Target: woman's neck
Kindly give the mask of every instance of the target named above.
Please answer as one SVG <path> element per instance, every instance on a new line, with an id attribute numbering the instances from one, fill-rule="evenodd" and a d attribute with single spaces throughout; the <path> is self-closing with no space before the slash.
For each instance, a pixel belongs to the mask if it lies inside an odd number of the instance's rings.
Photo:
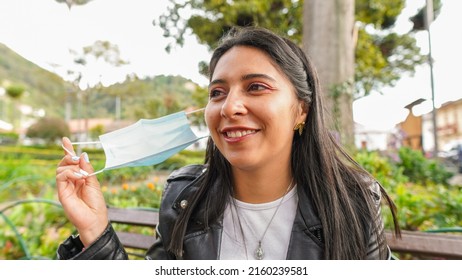
<path id="1" fill-rule="evenodd" d="M 288 188 L 294 185 L 292 174 L 290 168 L 281 168 L 281 165 L 273 168 L 260 169 L 256 170 L 240 170 L 236 168 L 233 168 L 234 186 L 234 194 L 235 198 L 241 201 L 249 203 L 264 203 L 273 201 L 283 196 L 287 192 Z"/>

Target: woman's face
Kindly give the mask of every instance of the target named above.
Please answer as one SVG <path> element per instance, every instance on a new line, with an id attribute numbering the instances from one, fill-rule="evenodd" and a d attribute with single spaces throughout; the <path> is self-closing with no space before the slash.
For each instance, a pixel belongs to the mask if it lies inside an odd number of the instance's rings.
<path id="1" fill-rule="evenodd" d="M 306 114 L 302 102 L 297 99 L 292 84 L 266 53 L 256 48 L 243 46 L 237 46 L 232 48 L 221 57 L 216 66 L 209 87 L 209 100 L 205 113 L 205 118 L 213 140 L 216 146 L 233 167 L 248 170 L 264 167 L 269 164 L 281 165 L 289 162 L 295 125 L 305 120 Z"/>

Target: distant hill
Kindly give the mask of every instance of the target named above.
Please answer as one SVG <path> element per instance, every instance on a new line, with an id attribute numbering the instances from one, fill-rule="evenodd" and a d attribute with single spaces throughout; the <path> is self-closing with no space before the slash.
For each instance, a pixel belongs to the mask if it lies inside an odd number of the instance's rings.
<path id="1" fill-rule="evenodd" d="M 200 106 L 194 98 L 194 94 L 197 85 L 190 80 L 180 76 L 167 76 L 161 75 L 150 78 L 142 79 L 135 77 L 129 77 L 122 83 L 115 84 L 111 86 L 91 89 L 86 95 L 82 95 L 80 99 L 76 98 L 75 94 L 71 95 L 72 118 L 82 117 L 116 117 L 116 96 L 120 97 L 121 119 L 153 118 L 193 106 Z M 30 105 L 34 108 L 44 108 L 48 116 L 64 117 L 65 104 L 68 92 L 71 86 L 59 76 L 44 69 L 25 59 L 4 45 L 0 43 L 0 86 L 9 83 L 23 85 L 28 93 L 20 99 L 20 103 Z M 203 104 L 206 93 L 201 99 L 199 103 Z"/>
<path id="2" fill-rule="evenodd" d="M 6 46 L 0 43 L 0 86 L 6 86 L 9 84 L 22 85 L 26 90 L 29 93 L 21 98 L 21 103 L 30 105 L 36 108 L 44 108 L 50 115 L 57 116 L 63 116 L 66 87 L 66 82 L 59 76 L 38 66 L 14 52 Z"/>
<path id="3" fill-rule="evenodd" d="M 190 80 L 180 76 L 168 76 L 160 75 L 152 78 L 140 79 L 132 79 L 120 84 L 116 84 L 106 88 L 102 89 L 102 92 L 94 97 L 96 102 L 104 100 L 102 97 L 112 97 L 112 103 L 115 96 L 121 96 L 122 112 L 122 117 L 126 119 L 154 118 L 191 107 L 201 106 L 198 101 L 194 97 L 194 95 L 197 85 Z M 207 96 L 204 96 L 206 101 Z"/>

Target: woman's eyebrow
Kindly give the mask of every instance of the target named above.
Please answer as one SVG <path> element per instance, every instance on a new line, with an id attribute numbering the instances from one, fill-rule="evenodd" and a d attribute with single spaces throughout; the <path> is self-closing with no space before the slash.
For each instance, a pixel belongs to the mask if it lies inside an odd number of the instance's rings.
<path id="1" fill-rule="evenodd" d="M 225 80 L 221 79 L 218 79 L 211 81 L 209 85 L 208 84 L 208 88 L 209 88 L 214 85 L 217 84 L 221 84 L 225 83 Z"/>
<path id="2" fill-rule="evenodd" d="M 241 80 L 247 80 L 255 78 L 262 78 L 276 82 L 276 80 L 272 77 L 268 75 L 264 74 L 256 73 L 252 74 L 247 74 L 243 76 L 242 76 Z"/>
<path id="3" fill-rule="evenodd" d="M 276 82 L 276 80 L 272 77 L 268 75 L 264 74 L 256 73 L 251 73 L 253 74 L 248 74 L 244 75 L 241 77 L 241 81 L 243 81 L 256 78 L 261 78 L 273 81 L 274 82 Z M 212 81 L 211 81 L 208 87 L 210 88 L 212 86 L 216 84 L 223 84 L 227 82 L 223 79 L 217 79 Z"/>

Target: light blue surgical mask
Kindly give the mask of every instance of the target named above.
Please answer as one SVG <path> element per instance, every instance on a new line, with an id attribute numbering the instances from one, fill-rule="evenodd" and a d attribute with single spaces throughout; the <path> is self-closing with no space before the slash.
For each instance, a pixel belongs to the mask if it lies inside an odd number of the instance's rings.
<path id="1" fill-rule="evenodd" d="M 88 175 L 90 176 L 107 170 L 125 167 L 148 166 L 158 164 L 203 138 L 208 136 L 198 137 L 192 130 L 189 122 L 184 111 L 183 111 L 155 119 L 142 119 L 127 127 L 120 129 L 101 135 L 98 142 L 76 142 L 72 145 L 99 143 L 102 145 L 106 158 L 105 168 Z"/>

